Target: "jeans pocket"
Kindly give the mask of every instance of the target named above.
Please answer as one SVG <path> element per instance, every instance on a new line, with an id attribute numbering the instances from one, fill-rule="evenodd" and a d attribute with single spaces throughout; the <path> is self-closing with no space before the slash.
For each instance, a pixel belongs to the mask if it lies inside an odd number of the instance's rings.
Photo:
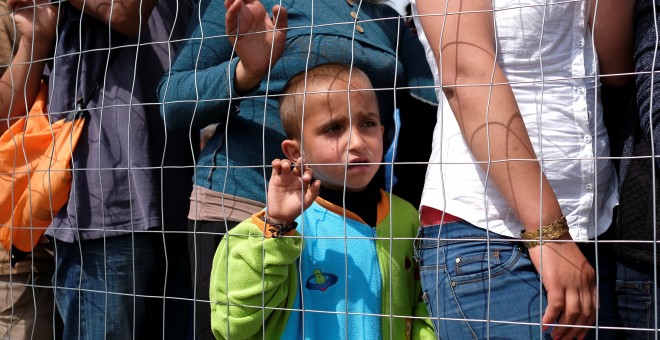
<path id="1" fill-rule="evenodd" d="M 477 240 L 473 241 L 449 245 L 447 251 L 447 270 L 449 275 L 456 284 L 463 282 L 468 282 L 484 280 L 508 270 L 514 265 L 521 253 L 516 246 L 509 243 L 499 243 L 491 242 L 487 245 L 485 240 Z"/>
<path id="2" fill-rule="evenodd" d="M 500 252 L 500 250 L 493 250 L 475 254 L 468 254 L 456 257 L 455 262 L 455 271 L 457 275 L 468 275 L 477 273 L 481 273 L 488 270 L 489 267 L 493 268 L 501 264 L 501 259 L 503 255 L 509 258 L 511 254 L 506 252 Z"/>
<path id="3" fill-rule="evenodd" d="M 542 287 L 537 273 L 532 263 L 519 247 L 511 243 L 491 242 L 487 249 L 480 252 L 465 251 L 447 260 L 447 268 L 449 272 L 449 283 L 450 296 L 477 339 L 488 338 L 493 339 L 535 339 L 541 337 L 540 321 L 546 304 Z"/>
<path id="4" fill-rule="evenodd" d="M 652 329 L 654 325 L 653 316 L 653 296 L 649 288 L 653 286 L 651 282 L 635 281 L 629 281 L 617 280 L 615 286 L 618 302 L 619 314 L 624 327 L 643 329 Z M 648 331 L 628 330 L 627 333 L 630 338 L 650 338 L 650 333 Z"/>

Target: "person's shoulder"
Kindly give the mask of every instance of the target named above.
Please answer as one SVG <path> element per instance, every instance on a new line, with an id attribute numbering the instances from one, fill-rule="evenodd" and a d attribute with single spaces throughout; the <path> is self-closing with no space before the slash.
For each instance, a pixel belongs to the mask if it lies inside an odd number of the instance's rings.
<path id="1" fill-rule="evenodd" d="M 390 208 L 389 217 L 393 223 L 392 224 L 396 230 L 394 232 L 397 237 L 414 237 L 417 233 L 418 228 L 420 224 L 419 221 L 419 214 L 417 209 L 410 203 L 402 198 L 388 192 L 390 203 Z"/>
<path id="2" fill-rule="evenodd" d="M 397 210 L 403 211 L 412 212 L 417 215 L 417 210 L 411 203 L 404 199 L 394 194 L 390 193 L 389 194 L 391 204 L 393 211 L 396 207 Z"/>

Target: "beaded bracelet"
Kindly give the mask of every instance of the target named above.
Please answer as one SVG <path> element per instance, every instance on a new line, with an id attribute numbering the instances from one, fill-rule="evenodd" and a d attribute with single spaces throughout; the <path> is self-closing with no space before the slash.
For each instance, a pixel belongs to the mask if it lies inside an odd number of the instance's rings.
<path id="1" fill-rule="evenodd" d="M 298 224 L 295 221 L 290 224 L 284 223 L 273 223 L 271 222 L 267 219 L 263 220 L 267 226 L 270 227 L 268 230 L 271 234 L 272 239 L 273 238 L 278 238 L 283 236 L 290 231 L 296 229 Z"/>

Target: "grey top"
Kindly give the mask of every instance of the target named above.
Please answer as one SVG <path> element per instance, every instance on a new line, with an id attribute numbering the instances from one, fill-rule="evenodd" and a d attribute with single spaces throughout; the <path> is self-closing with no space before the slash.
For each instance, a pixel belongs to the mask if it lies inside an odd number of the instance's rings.
<path id="1" fill-rule="evenodd" d="M 182 38 L 193 6 L 188 0 L 159 0 L 140 36 L 132 38 L 111 30 L 108 26 L 63 2 L 54 63 L 50 71 L 49 90 L 51 120 L 57 120 L 75 108 L 76 98 L 89 96 L 87 124 L 73 155 L 73 181 L 68 204 L 56 215 L 48 234 L 60 240 L 71 242 L 80 239 L 94 239 L 150 229 L 185 230 L 191 182 L 194 149 L 198 142 L 189 138 L 187 132 L 172 132 L 167 130 L 159 113 L 159 104 L 156 95 L 156 87 L 160 78 L 169 68 L 169 62 L 176 52 L 177 45 L 171 42 Z M 111 46 L 113 58 L 107 56 Z M 101 86 L 94 90 L 97 83 Z"/>

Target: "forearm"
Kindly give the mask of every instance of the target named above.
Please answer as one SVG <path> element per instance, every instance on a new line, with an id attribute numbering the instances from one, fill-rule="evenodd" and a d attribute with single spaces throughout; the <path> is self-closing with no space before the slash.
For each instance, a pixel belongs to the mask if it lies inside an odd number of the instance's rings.
<path id="1" fill-rule="evenodd" d="M 283 327 L 286 322 L 283 311 L 262 307 L 291 308 L 297 291 L 296 268 L 295 262 L 300 254 L 302 243 L 301 238 L 264 239 L 261 229 L 253 223 L 247 220 L 230 231 L 220 244 L 214 258 L 210 284 L 211 314 L 213 332 L 227 337 L 230 330 L 241 333 L 232 335 L 242 338 L 262 333 L 263 320 L 266 320 L 265 330 L 267 334 Z"/>
<path id="2" fill-rule="evenodd" d="M 591 0 L 590 25 L 592 29 L 592 34 L 599 60 L 600 72 L 602 76 L 601 80 L 604 84 L 612 86 L 623 86 L 632 79 L 632 75 L 622 76 L 608 76 L 614 74 L 620 74 L 631 73 L 633 69 L 633 20 L 634 0 Z"/>
<path id="3" fill-rule="evenodd" d="M 179 129 L 193 129 L 198 130 L 212 123 L 224 123 L 231 107 L 237 107 L 241 100 L 230 85 L 233 79 L 232 72 L 236 65 L 236 60 L 232 63 L 226 61 L 205 69 L 194 70 L 194 65 L 190 65 L 190 69 L 185 69 L 178 66 L 164 76 L 158 87 L 159 100 L 163 103 L 163 115 L 168 128 Z"/>
<path id="4" fill-rule="evenodd" d="M 448 1 L 447 7 L 434 1 L 425 0 L 416 2 L 419 13 L 437 15 L 421 17 L 421 22 L 434 54 L 440 71 L 443 90 L 459 125 L 464 138 L 475 159 L 487 173 L 489 180 L 498 190 L 517 216 L 526 230 L 535 230 L 558 219 L 562 214 L 555 195 L 541 169 L 511 88 L 505 75 L 496 62 L 493 23 L 492 8 L 490 0 Z"/>
<path id="5" fill-rule="evenodd" d="M 5 132 L 11 123 L 11 119 L 26 115 L 29 111 L 39 90 L 41 80 L 46 58 L 50 52 L 52 44 L 34 44 L 34 50 L 31 43 L 21 40 L 19 44 L 19 48 L 10 65 L 0 79 L 0 117 L 2 120 L 0 123 L 0 134 Z M 9 122 L 5 121 L 9 117 Z"/>
<path id="6" fill-rule="evenodd" d="M 71 5 L 106 24 L 116 31 L 131 36 L 136 36 L 143 28 L 147 26 L 147 22 L 152 10 L 156 4 L 156 0 L 67 0 Z"/>
<path id="7" fill-rule="evenodd" d="M 170 71 L 164 74 L 157 89 L 159 100 L 163 105 L 163 114 L 168 128 L 181 129 L 187 130 L 191 128 L 198 130 L 212 123 L 225 123 L 230 110 L 230 104 L 234 108 L 241 102 L 233 86 L 238 60 L 234 50 L 227 38 L 223 37 L 226 33 L 224 19 L 225 8 L 222 1 L 203 0 L 196 9 L 194 16 L 200 11 L 203 16 L 201 20 L 191 20 L 186 40 L 172 63 Z"/>
<path id="8" fill-rule="evenodd" d="M 450 105 L 458 122 L 465 140 L 475 159 L 487 174 L 490 182 L 495 186 L 514 212 L 526 230 L 537 230 L 540 226 L 550 224 L 563 215 L 554 192 L 542 171 L 511 89 L 510 85 L 480 86 L 469 86 L 461 87 L 461 85 L 487 84 L 491 82 L 490 74 L 484 69 L 484 73 L 476 72 L 482 76 L 460 78 L 451 88 L 445 88 Z M 492 82 L 506 84 L 506 79 L 497 66 Z M 493 60 L 489 62 L 481 62 L 482 65 L 493 65 Z"/>

